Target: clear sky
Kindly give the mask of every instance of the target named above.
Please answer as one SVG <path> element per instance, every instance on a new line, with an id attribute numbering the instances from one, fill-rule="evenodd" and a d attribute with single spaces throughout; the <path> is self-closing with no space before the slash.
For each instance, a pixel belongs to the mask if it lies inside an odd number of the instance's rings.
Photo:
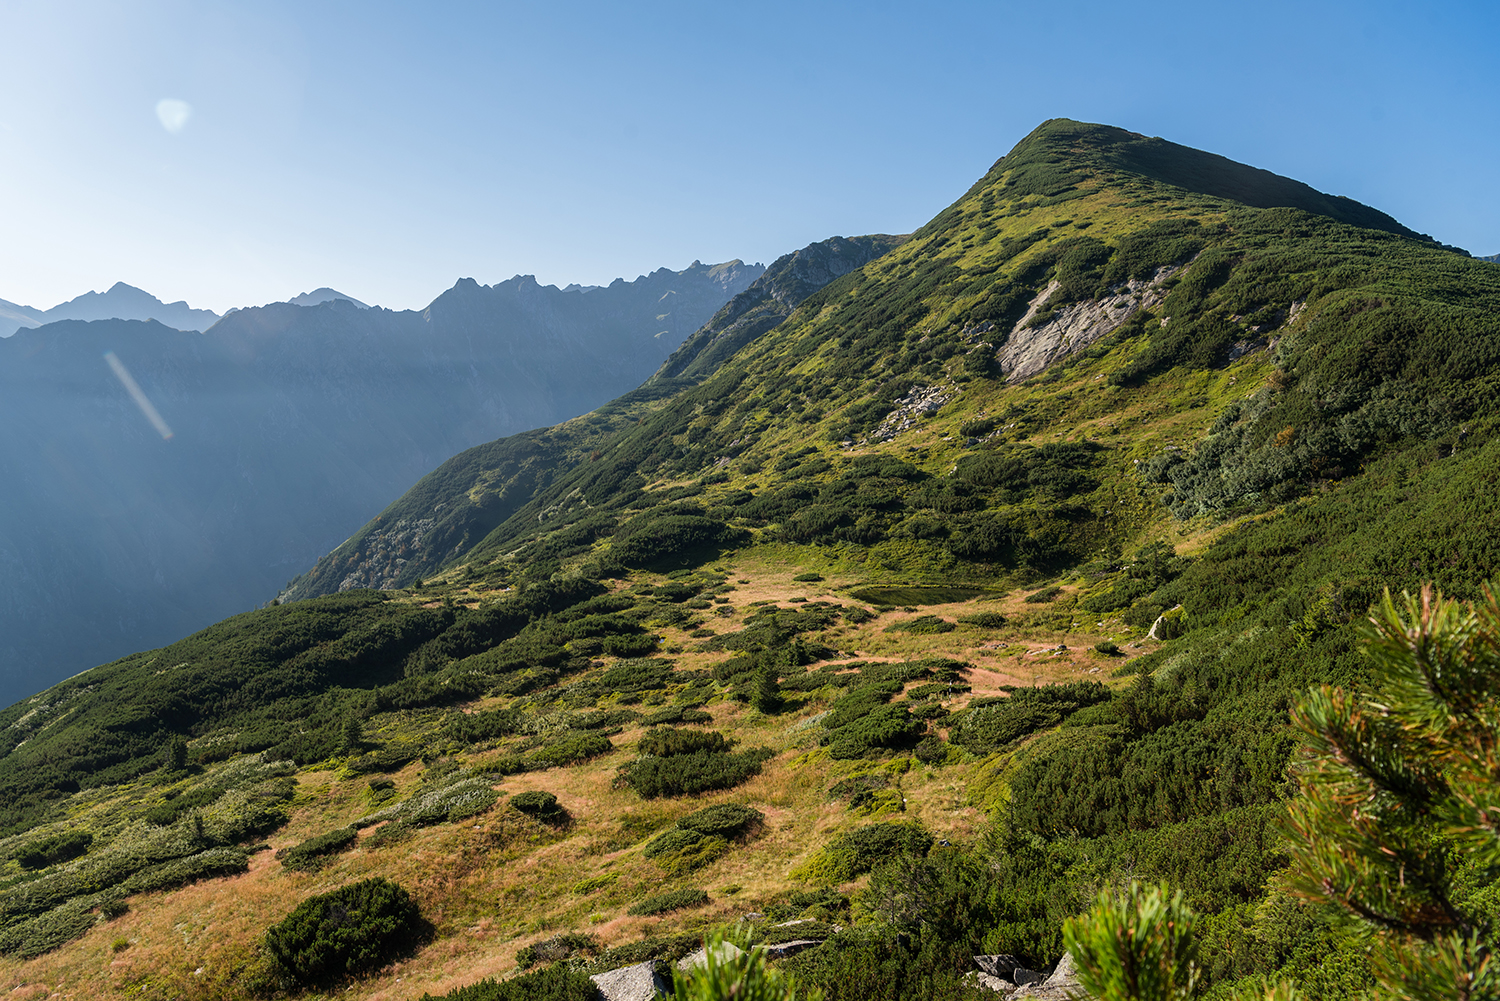
<path id="1" fill-rule="evenodd" d="M 324 284 L 391 308 L 419 308 L 463 275 L 489 284 L 525 272 L 545 283 L 599 284 L 701 259 L 762 261 L 830 235 L 909 231 L 936 214 L 1040 121 L 1054 116 L 1104 122 L 1223 154 L 1374 205 L 1415 229 L 1482 255 L 1500 252 L 1500 2 L 1160 1 L 1150 4 L 1050 0 L 963 2 L 568 3 L 112 0 L 4 0 L 0 12 L 5 67 L 0 102 L 0 297 L 42 308 L 121 279 L 162 297 L 216 310 L 279 300 Z"/>

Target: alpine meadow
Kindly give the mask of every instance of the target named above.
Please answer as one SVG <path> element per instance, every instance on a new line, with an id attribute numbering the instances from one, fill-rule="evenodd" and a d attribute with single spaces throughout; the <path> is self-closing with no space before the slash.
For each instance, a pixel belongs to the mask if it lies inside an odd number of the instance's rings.
<path id="1" fill-rule="evenodd" d="M 476 446 L 449 459 L 265 605 L 170 644 L 90 669 L 0 713 L 0 979 L 14 998 L 256 999 L 338 997 L 472 1001 L 677 996 L 881 1001 L 1000 998 L 1499 998 L 1500 606 L 1488 590 L 1500 565 L 1500 266 L 1418 234 L 1376 209 L 1219 156 L 1115 128 L 1055 118 L 1042 124 L 916 233 L 838 237 L 786 254 L 740 290 L 640 387 L 581 417 Z"/>

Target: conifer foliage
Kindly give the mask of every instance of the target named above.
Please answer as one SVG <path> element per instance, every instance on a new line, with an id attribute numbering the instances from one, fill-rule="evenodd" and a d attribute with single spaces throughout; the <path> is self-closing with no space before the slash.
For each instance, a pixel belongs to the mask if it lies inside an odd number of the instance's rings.
<path id="1" fill-rule="evenodd" d="M 1495 959 L 1495 912 L 1483 892 L 1500 874 L 1500 639 L 1500 601 L 1491 590 L 1477 607 L 1446 599 L 1428 587 L 1418 596 L 1384 597 L 1365 636 L 1378 681 L 1374 694 L 1362 695 L 1325 686 L 1310 693 L 1292 715 L 1304 735 L 1300 767 L 1302 790 L 1289 815 L 1297 889 L 1310 898 L 1338 904 L 1352 921 L 1371 930 L 1390 947 L 1376 950 L 1375 973 L 1393 994 L 1412 999 L 1500 999 L 1500 966 Z"/>

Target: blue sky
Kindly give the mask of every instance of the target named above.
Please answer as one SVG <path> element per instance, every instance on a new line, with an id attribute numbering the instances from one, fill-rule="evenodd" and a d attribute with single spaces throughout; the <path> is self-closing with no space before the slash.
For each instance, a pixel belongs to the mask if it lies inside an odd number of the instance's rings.
<path id="1" fill-rule="evenodd" d="M 1220 153 L 1380 207 L 1413 228 L 1480 254 L 1500 253 L 1500 54 L 1500 4 L 1347 2 L 1007 2 L 675 4 L 647 3 L 121 2 L 6 0 L 0 11 L 7 70 L 0 94 L 0 298 L 43 307 L 120 280 L 213 310 L 278 300 L 323 284 L 393 308 L 419 308 L 462 275 L 488 283 L 529 272 L 545 283 L 602 283 L 700 259 L 761 261 L 834 234 L 909 231 L 939 212 L 1038 122 L 1053 116 L 1104 122 Z M 164 98 L 187 103 L 187 120 L 157 113 Z"/>

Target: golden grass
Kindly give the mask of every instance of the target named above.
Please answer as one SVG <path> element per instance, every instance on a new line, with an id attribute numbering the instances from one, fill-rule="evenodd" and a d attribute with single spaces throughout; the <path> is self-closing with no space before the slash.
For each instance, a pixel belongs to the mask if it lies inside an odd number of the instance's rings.
<path id="1" fill-rule="evenodd" d="M 503 800 L 493 811 L 464 822 L 421 829 L 406 841 L 374 849 L 362 847 L 369 833 L 317 874 L 285 871 L 269 851 L 256 854 L 246 874 L 130 899 L 130 911 L 57 952 L 28 961 L 0 957 L 0 984 L 18 998 L 50 996 L 212 999 L 244 998 L 243 980 L 263 931 L 309 895 L 377 874 L 408 887 L 438 932 L 422 951 L 339 992 L 339 997 L 400 1001 L 515 972 L 515 950 L 561 931 L 590 932 L 607 945 L 734 920 L 760 902 L 800 887 L 787 875 L 835 833 L 862 821 L 825 792 L 834 781 L 880 762 L 834 762 L 816 747 L 816 728 L 799 725 L 828 704 L 810 695 L 793 699 L 791 711 L 769 717 L 724 699 L 709 703 L 715 726 L 746 746 L 767 746 L 777 753 L 760 774 L 736 789 L 673 800 L 645 801 L 616 782 L 618 766 L 632 758 L 639 725 L 612 738 L 617 750 L 580 766 L 512 776 L 496 784 Z M 1091 647 L 1102 639 L 1129 640 L 1129 630 L 1082 613 L 1059 615 L 1051 605 L 1026 605 L 1021 589 L 1001 597 L 889 612 L 868 623 L 835 625 L 824 639 L 864 660 L 898 660 L 940 656 L 969 661 L 973 693 L 947 700 L 956 709 L 975 697 L 999 694 L 1002 686 L 1108 677 L 1121 660 L 1096 654 Z M 860 578 L 823 566 L 824 583 L 791 580 L 808 568 L 777 547 L 761 547 L 719 562 L 732 585 L 730 616 L 700 613 L 719 634 L 737 630 L 762 600 L 793 608 L 793 596 L 856 605 L 846 593 Z M 694 874 L 670 877 L 639 852 L 645 841 L 689 812 L 720 802 L 746 803 L 766 814 L 759 836 Z M 893 781 L 905 804 L 904 818 L 922 822 L 937 837 L 960 841 L 975 837 L 985 818 L 970 802 L 970 781 L 994 774 L 994 763 L 974 761 L 934 768 L 913 761 Z M 269 839 L 274 850 L 348 824 L 373 810 L 366 776 L 346 778 L 332 766 L 301 771 L 290 823 Z M 713 899 L 709 907 L 648 918 L 625 914 L 635 899 L 678 886 L 704 887 Z M 555 831 L 504 807 L 505 797 L 533 788 L 554 792 L 573 820 Z M 886 630 L 919 614 L 954 620 L 979 611 L 1001 611 L 1011 622 L 998 629 L 959 625 L 953 632 L 927 636 Z M 162 790 L 135 785 L 79 795 L 74 810 L 97 820 L 125 804 L 157 801 Z M 730 654 L 703 652 L 682 627 L 658 627 L 679 668 L 708 668 Z M 370 722 L 387 737 L 426 725 L 428 717 L 393 714 Z M 391 776 L 402 798 L 418 787 L 423 765 L 415 762 Z M 574 890 L 582 880 L 607 874 L 616 881 L 586 894 Z M 505 752 L 497 747 L 462 756 L 474 768 Z M 666 580 L 639 572 L 618 587 Z M 505 704 L 506 699 L 488 699 L 470 709 Z M 1068 583 L 1062 601 L 1079 591 Z M 1137 656 L 1156 644 L 1128 649 Z"/>

